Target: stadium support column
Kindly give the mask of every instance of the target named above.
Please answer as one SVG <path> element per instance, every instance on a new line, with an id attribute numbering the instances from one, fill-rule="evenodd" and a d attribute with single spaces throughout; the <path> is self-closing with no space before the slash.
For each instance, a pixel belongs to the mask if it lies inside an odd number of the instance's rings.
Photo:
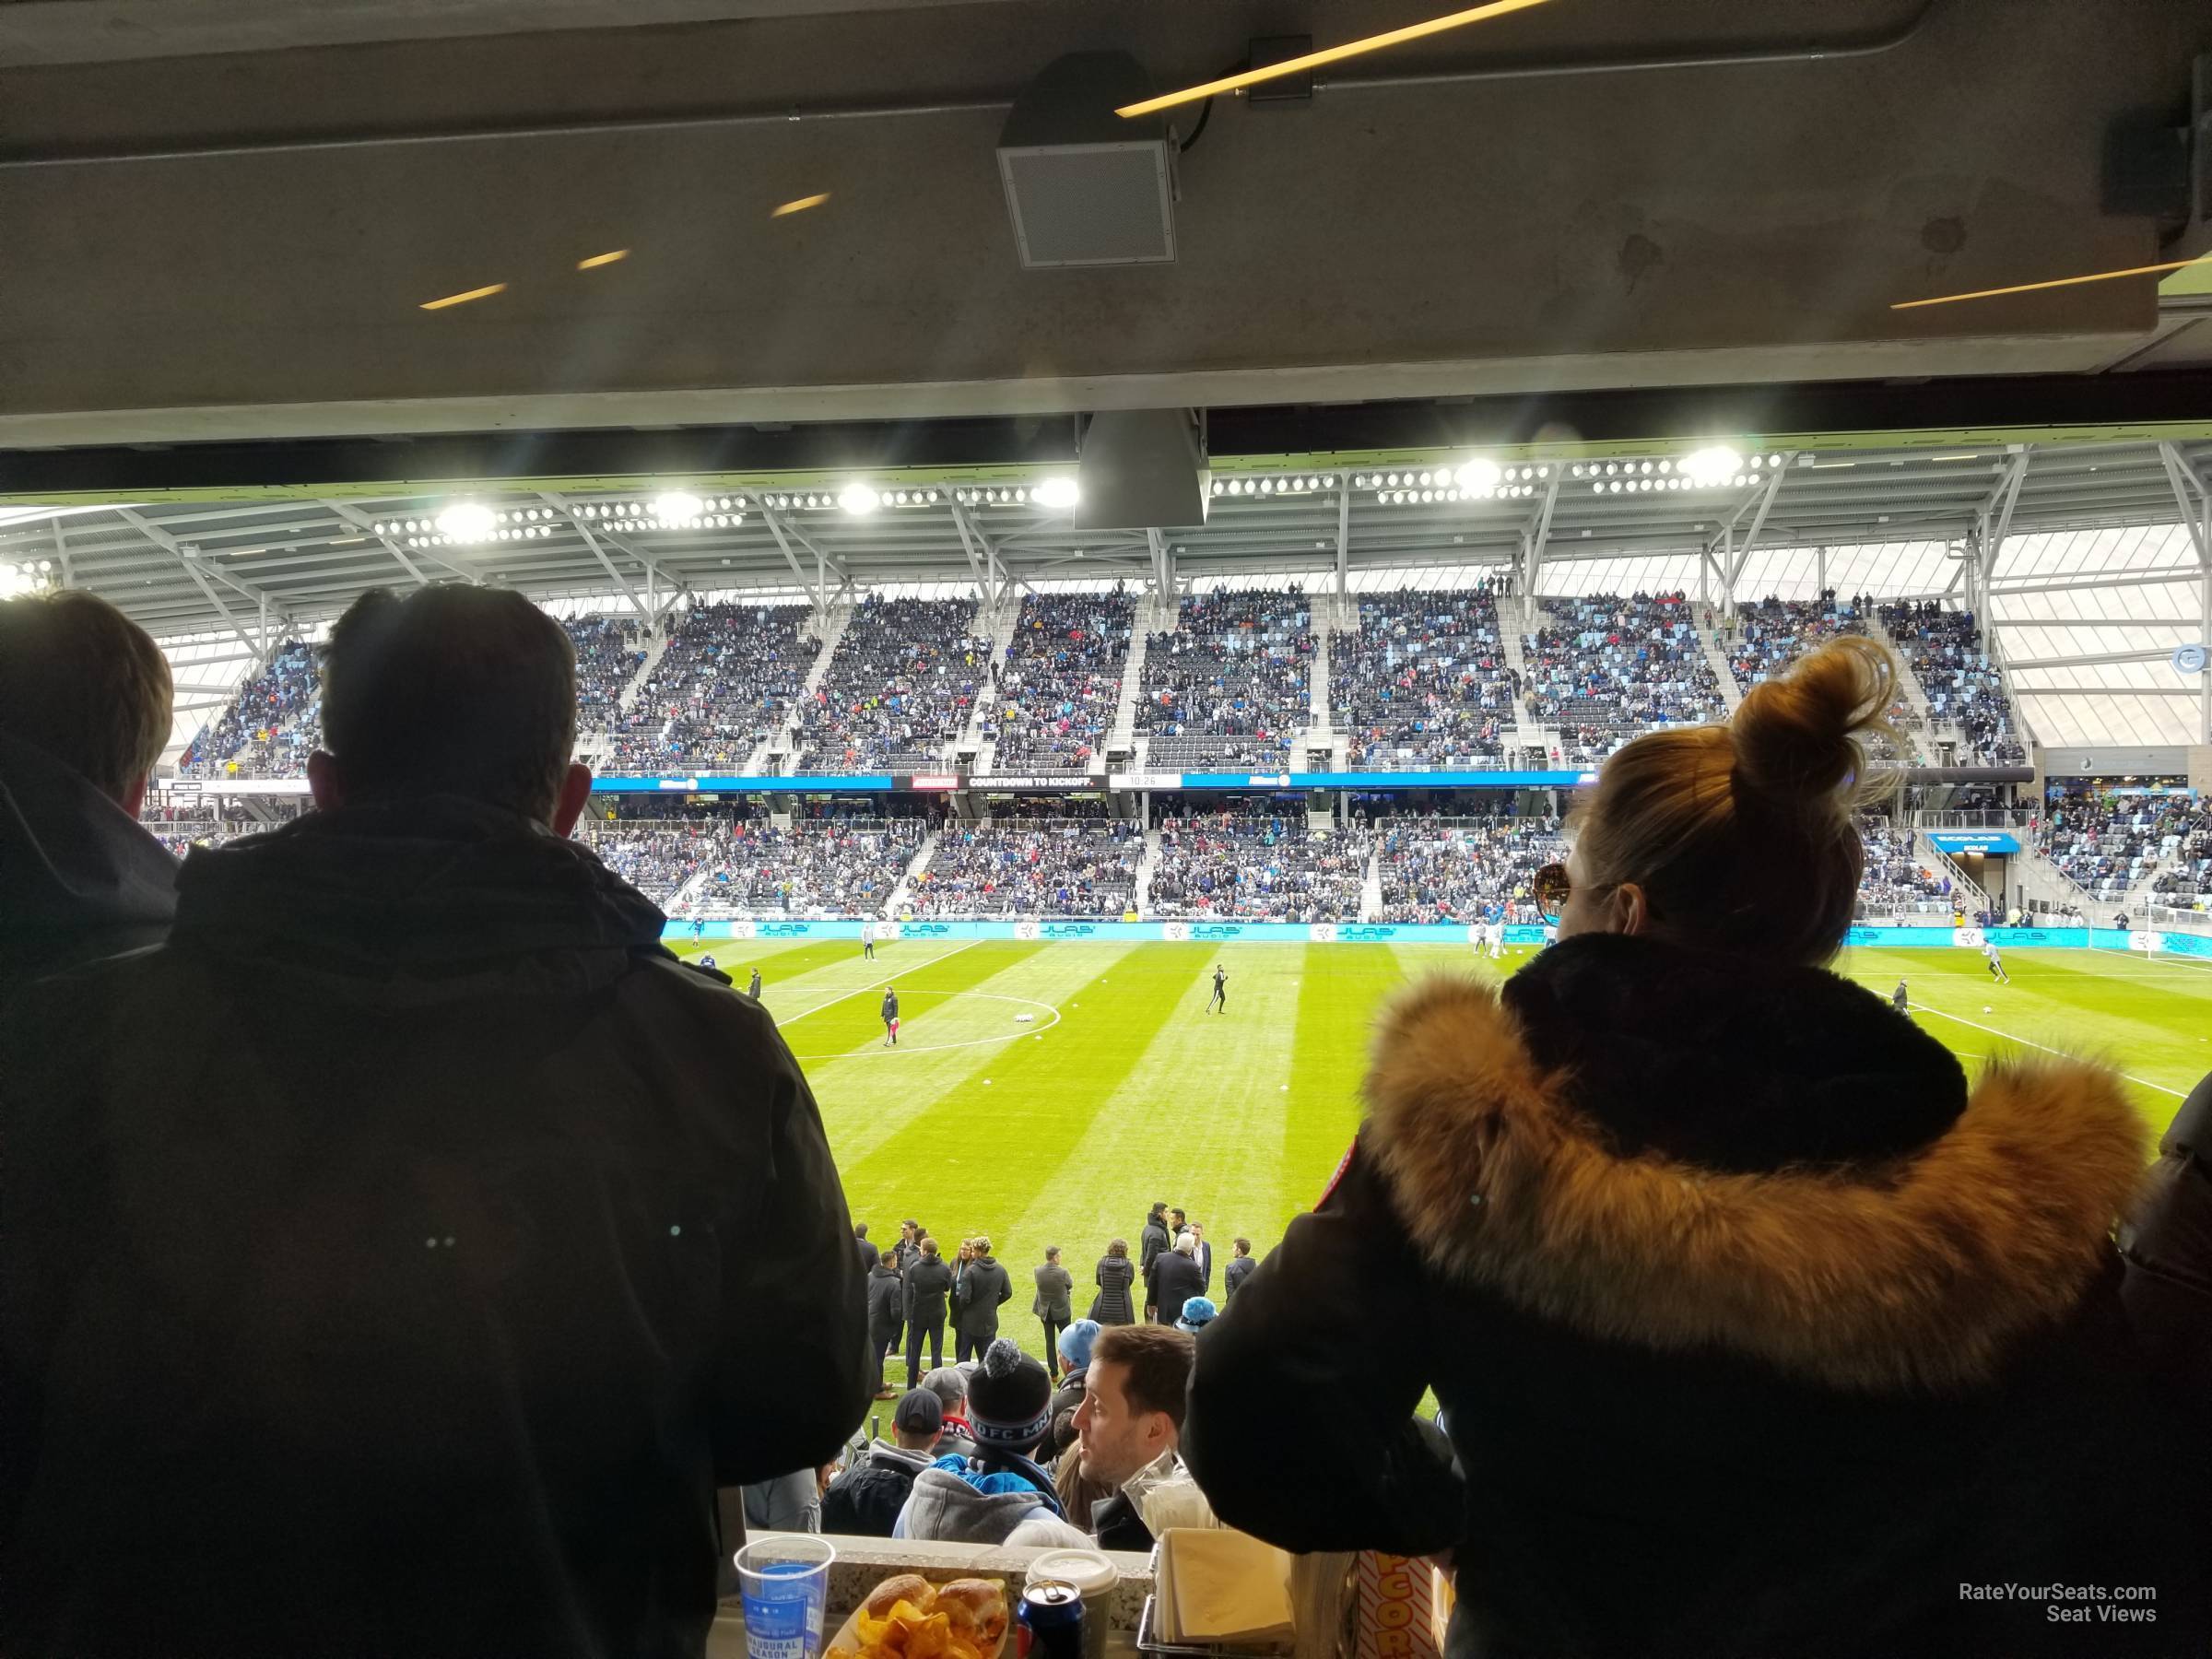
<path id="1" fill-rule="evenodd" d="M 2212 485 L 2199 477 L 2172 443 L 2162 442 L 2158 446 L 2182 524 L 2190 536 L 2197 560 L 2201 621 L 2196 643 L 2212 647 Z M 2199 744 L 2212 745 L 2212 665 L 2199 671 Z"/>
<path id="2" fill-rule="evenodd" d="M 1524 603 L 1532 599 L 1536 591 L 1538 571 L 1546 552 L 1561 480 L 1565 471 L 1563 465 L 1551 467 L 1545 490 L 1523 535 L 1523 566 L 1518 585 L 1519 595 Z"/>
<path id="3" fill-rule="evenodd" d="M 1343 475 L 1337 492 L 1338 500 L 1337 529 L 1335 549 L 1335 592 L 1340 602 L 1346 597 L 1348 586 L 1348 554 L 1351 483 L 1349 475 Z"/>

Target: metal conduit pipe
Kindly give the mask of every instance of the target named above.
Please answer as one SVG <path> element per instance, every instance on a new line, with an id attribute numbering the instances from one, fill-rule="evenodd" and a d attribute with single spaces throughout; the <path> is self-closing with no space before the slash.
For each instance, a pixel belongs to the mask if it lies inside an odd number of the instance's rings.
<path id="1" fill-rule="evenodd" d="M 705 112 L 689 115 L 613 117 L 548 124 L 488 124 L 391 134 L 348 133 L 301 138 L 245 136 L 188 145 L 88 147 L 56 149 L 0 149 L 0 171 L 218 159 L 480 142 L 682 132 L 765 125 L 904 119 L 1007 112 L 1014 106 L 1015 93 L 929 100 Z M 1316 92 L 1373 91 L 1535 78 L 1830 62 L 1869 58 L 1895 50 L 1918 35 L 1943 0 L 1927 0 L 1900 26 L 1873 38 L 1674 54 L 1641 54 L 1403 75 L 1342 76 L 1316 82 Z"/>

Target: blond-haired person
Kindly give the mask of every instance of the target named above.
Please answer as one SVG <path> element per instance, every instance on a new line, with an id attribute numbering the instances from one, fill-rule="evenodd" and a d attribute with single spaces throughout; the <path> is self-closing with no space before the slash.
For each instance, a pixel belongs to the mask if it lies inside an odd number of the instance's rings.
<path id="1" fill-rule="evenodd" d="M 2202 1431 L 2161 1418 L 2129 1352 L 2118 1311 L 2112 1230 L 2143 1177 L 2147 1133 L 2113 1073 L 2062 1055 L 1996 1059 L 1971 1083 L 1947 1048 L 1873 994 L 1828 971 L 1852 919 L 1862 854 L 1853 822 L 1898 672 L 1882 645 L 1847 638 L 1749 693 L 1731 724 L 1652 732 L 1611 758 L 1575 819 L 1572 856 L 1537 883 L 1561 939 L 1504 985 L 1436 979 L 1404 994 L 1380 1026 L 1356 1147 L 1315 1213 L 1301 1218 L 1201 1338 L 1182 1453 L 1222 1520 L 1296 1551 L 1374 1548 L 1458 1562 L 1453 1655 L 2030 1654 L 2203 1651 L 2201 1495 L 2183 1492 Z M 1977 1598 L 1975 1585 L 2153 1585 L 2155 1621 L 2053 1619 L 2043 1602 Z M 1285 1456 L 1280 1424 L 1251 1403 L 1288 1390 L 1330 1403 Z M 1451 1440 L 1451 1463 L 1430 1453 L 1415 1408 L 1432 1387 Z"/>

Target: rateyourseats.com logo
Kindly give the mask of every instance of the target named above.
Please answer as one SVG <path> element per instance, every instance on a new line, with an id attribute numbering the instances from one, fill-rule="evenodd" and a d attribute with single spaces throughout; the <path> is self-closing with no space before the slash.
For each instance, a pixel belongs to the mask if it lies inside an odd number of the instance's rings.
<path id="1" fill-rule="evenodd" d="M 2145 1585 L 2090 1585 L 1998 1583 L 1985 1584 L 1960 1583 L 1959 1596 L 1963 1601 L 2005 1602 L 2041 1607 L 2046 1623 L 2146 1624 L 2157 1622 L 2157 1588 Z"/>

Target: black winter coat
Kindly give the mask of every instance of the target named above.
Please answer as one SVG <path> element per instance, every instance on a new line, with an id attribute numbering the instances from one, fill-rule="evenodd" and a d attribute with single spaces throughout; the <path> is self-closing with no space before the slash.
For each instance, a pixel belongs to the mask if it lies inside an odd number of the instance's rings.
<path id="1" fill-rule="evenodd" d="M 1171 1250 L 1156 1258 L 1147 1290 L 1147 1301 L 1156 1307 L 1155 1318 L 1159 1324 L 1172 1325 L 1180 1317 L 1186 1300 L 1204 1294 L 1202 1271 L 1194 1259 Z"/>
<path id="2" fill-rule="evenodd" d="M 870 1333 L 879 1342 L 887 1341 L 897 1335 L 904 1322 L 905 1288 L 899 1275 L 880 1263 L 877 1269 L 869 1275 L 866 1284 Z"/>
<path id="3" fill-rule="evenodd" d="M 0 1214 L 6 1218 L 0 1386 L 0 1653 L 30 1653 L 697 1655 L 712 1616 L 719 1557 L 715 1492 L 830 1459 L 862 1417 L 875 1377 L 850 1221 L 813 1098 L 767 1014 L 717 976 L 679 965 L 661 946 L 662 913 L 578 844 L 504 811 L 441 799 L 322 814 L 186 861 L 170 942 L 23 992 L 0 1027 Z M 743 1355 L 777 1332 L 778 1400 L 767 1412 Z"/>
<path id="4" fill-rule="evenodd" d="M 998 1327 L 997 1308 L 1011 1298 L 1010 1279 L 1004 1266 L 994 1256 L 981 1256 L 971 1261 L 960 1277 L 957 1296 L 956 1330 L 973 1340 L 987 1341 L 996 1335 Z"/>
<path id="5" fill-rule="evenodd" d="M 1103 1325 L 1128 1324 L 1137 1322 L 1131 1291 L 1136 1271 L 1135 1265 L 1124 1256 L 1106 1256 L 1099 1260 L 1093 1280 L 1100 1288 L 1087 1316 Z"/>
<path id="6" fill-rule="evenodd" d="M 1172 1240 L 1163 1221 L 1148 1219 L 1140 1231 L 1138 1269 L 1149 1282 L 1150 1272 L 1157 1256 L 1171 1247 Z"/>
<path id="7" fill-rule="evenodd" d="M 947 1316 L 948 1297 L 953 1284 L 953 1274 L 942 1255 L 929 1256 L 918 1256 L 905 1273 L 906 1300 L 906 1316 L 910 1324 L 942 1324 Z"/>
<path id="8" fill-rule="evenodd" d="M 855 1237 L 854 1243 L 865 1273 L 873 1270 L 879 1259 L 879 1248 L 869 1240 Z"/>
<path id="9" fill-rule="evenodd" d="M 878 1441 L 870 1447 L 866 1457 L 837 1477 L 824 1493 L 821 1505 L 821 1528 L 824 1533 L 888 1538 L 918 1476 L 942 1450 L 924 1453 L 906 1451 L 890 1442 Z"/>
<path id="10" fill-rule="evenodd" d="M 1248 1255 L 1233 1258 L 1224 1266 L 1223 1275 L 1225 1300 L 1233 1300 L 1244 1280 L 1258 1265 L 1256 1258 Z"/>
<path id="11" fill-rule="evenodd" d="M 1875 996 L 1824 971 L 1716 962 L 1641 937 L 1570 938 L 1495 991 L 1467 980 L 1432 980 L 1400 1001 L 1377 1033 L 1365 1121 L 1347 1167 L 1200 1338 L 1182 1453 L 1223 1521 L 1292 1550 L 1457 1551 L 1456 1655 L 1884 1655 L 2191 1653 L 2205 1643 L 2202 1430 L 2158 1404 L 2121 1320 L 2111 1227 L 2141 1180 L 2144 1130 L 2113 1075 L 2074 1059 L 1999 1060 L 1971 1091 L 1951 1054 Z M 2156 1622 L 2051 1623 L 2043 1601 L 1973 1600 L 1961 1584 L 2154 1584 Z M 1271 1393 L 1334 1403 L 1293 1459 L 1256 1399 Z M 1459 1468 L 1437 1459 L 1413 1425 L 1425 1386 L 1440 1398 Z"/>

